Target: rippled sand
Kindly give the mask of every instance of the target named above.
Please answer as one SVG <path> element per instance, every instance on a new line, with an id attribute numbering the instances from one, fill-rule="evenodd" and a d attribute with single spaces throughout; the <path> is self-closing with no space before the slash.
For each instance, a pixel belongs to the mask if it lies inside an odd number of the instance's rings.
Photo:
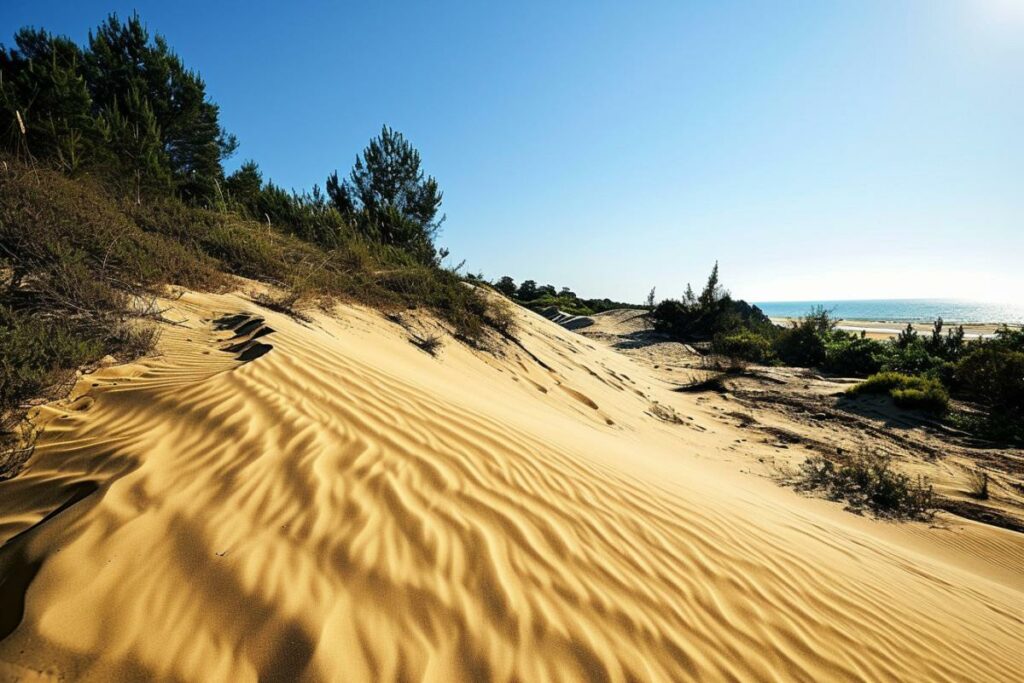
<path id="1" fill-rule="evenodd" d="M 85 376 L 69 400 L 40 411 L 45 430 L 26 471 L 0 488 L 0 678 L 251 680 L 891 680 L 1018 681 L 1024 664 L 1024 547 L 1020 534 L 978 525 L 957 529 L 891 524 L 854 517 L 832 503 L 805 498 L 741 470 L 727 456 L 735 437 L 721 424 L 702 423 L 692 396 L 671 392 L 632 361 L 529 313 L 520 312 L 522 348 L 508 344 L 497 357 L 449 341 L 435 359 L 409 342 L 409 333 L 375 313 L 347 306 L 307 324 L 256 307 L 239 296 L 187 294 L 169 314 L 188 321 L 164 331 L 159 357 Z M 239 311 L 266 319 L 247 330 L 218 329 L 213 320 Z M 655 418 L 654 401 L 678 411 L 682 425 Z M 248 363 L 239 359 L 256 333 L 260 352 Z"/>

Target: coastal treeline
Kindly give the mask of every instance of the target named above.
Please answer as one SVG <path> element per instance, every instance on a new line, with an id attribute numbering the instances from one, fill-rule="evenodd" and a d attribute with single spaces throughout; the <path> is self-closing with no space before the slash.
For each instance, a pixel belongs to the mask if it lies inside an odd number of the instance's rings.
<path id="1" fill-rule="evenodd" d="M 517 303 L 533 310 L 540 310 L 551 307 L 572 315 L 591 315 L 610 310 L 627 308 L 643 309 L 647 306 L 611 300 L 607 298 L 581 298 L 568 287 L 558 288 L 550 284 L 540 285 L 534 280 L 528 279 L 517 285 L 514 279 L 506 275 L 491 283 L 495 289 Z"/>
<path id="2" fill-rule="evenodd" d="M 992 338 L 965 339 L 963 326 L 948 327 L 938 318 L 929 330 L 922 331 L 909 324 L 895 339 L 879 340 L 838 329 L 836 320 L 824 308 L 817 308 L 783 328 L 774 324 L 755 306 L 733 299 L 720 283 L 717 263 L 699 295 L 688 284 L 682 298 L 662 300 L 651 308 L 653 327 L 683 342 L 698 343 L 712 354 L 751 363 L 813 368 L 838 376 L 866 378 L 850 392 L 889 394 L 898 405 L 930 411 L 967 430 L 1000 441 L 1024 443 L 1024 331 L 1003 326 Z M 952 408 L 951 398 L 956 400 L 960 407 Z"/>
<path id="3" fill-rule="evenodd" d="M 237 149 L 238 139 L 226 129 L 198 71 L 184 63 L 162 36 L 150 33 L 137 14 L 123 21 L 112 14 L 90 33 L 84 45 L 36 28 L 21 28 L 0 50 L 0 403 L 0 433 L 17 423 L 19 405 L 67 378 L 72 369 L 113 352 L 123 358 L 141 353 L 153 340 L 136 322 L 141 317 L 159 317 L 153 296 L 168 284 L 199 288 L 221 288 L 232 274 L 272 284 L 277 298 L 260 302 L 291 312 L 299 298 L 322 300 L 336 296 L 386 308 L 425 307 L 447 322 L 455 336 L 471 344 L 482 344 L 489 328 L 509 335 L 511 318 L 498 299 L 465 284 L 465 278 L 440 264 L 448 252 L 436 246 L 443 194 L 436 179 L 425 172 L 419 152 L 401 133 L 386 126 L 357 155 L 349 171 L 325 173 L 325 190 L 288 191 L 266 178 L 254 160 L 227 174 L 224 163 Z"/>

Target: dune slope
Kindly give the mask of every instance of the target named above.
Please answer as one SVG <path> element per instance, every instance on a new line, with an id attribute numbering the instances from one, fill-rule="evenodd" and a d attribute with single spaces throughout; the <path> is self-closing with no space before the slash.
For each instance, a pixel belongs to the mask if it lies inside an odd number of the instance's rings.
<path id="1" fill-rule="evenodd" d="M 962 533 L 857 519 L 830 503 L 803 498 L 727 462 L 734 436 L 702 421 L 691 397 L 672 393 L 630 360 L 523 311 L 519 346 L 508 343 L 497 357 L 449 342 L 436 359 L 410 343 L 407 331 L 372 312 L 347 306 L 307 324 L 258 308 L 239 296 L 189 294 L 173 304 L 184 325 L 164 330 L 160 356 L 86 375 L 68 400 L 39 410 L 42 438 L 24 473 L 0 486 L 0 678 L 255 680 L 723 680 L 1011 680 L 1020 675 L 1024 645 L 1024 546 L 1018 534 L 987 528 L 930 552 L 929 535 Z M 679 424 L 656 418 L 655 403 L 679 412 Z"/>

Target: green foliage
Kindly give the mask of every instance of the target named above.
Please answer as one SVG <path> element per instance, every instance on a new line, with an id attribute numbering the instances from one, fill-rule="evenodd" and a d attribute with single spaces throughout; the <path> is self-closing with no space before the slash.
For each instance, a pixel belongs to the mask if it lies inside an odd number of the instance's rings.
<path id="1" fill-rule="evenodd" d="M 7 135 L 6 148 L 14 154 L 46 160 L 69 174 L 87 170 L 138 201 L 144 195 L 178 193 L 184 198 L 210 204 L 217 198 L 217 185 L 223 177 L 221 162 L 231 154 L 238 143 L 220 127 L 218 107 L 207 98 L 203 81 L 194 71 L 189 71 L 158 34 L 152 39 L 137 14 L 124 23 L 112 14 L 91 35 L 84 51 L 68 39 L 32 29 L 23 29 L 15 35 L 15 47 L 0 49 L 0 116 Z M 26 129 L 22 136 L 19 116 Z"/>
<path id="2" fill-rule="evenodd" d="M 890 344 L 882 363 L 882 370 L 911 374 L 920 374 L 929 373 L 938 369 L 943 363 L 942 359 L 930 354 L 924 342 L 920 337 L 914 336 L 911 341 L 901 345 L 898 341 Z"/>
<path id="3" fill-rule="evenodd" d="M 942 334 L 944 322 L 940 316 L 934 323 L 931 334 L 924 341 L 924 347 L 930 355 L 949 361 L 955 361 L 961 357 L 966 347 L 964 329 L 962 325 L 947 330 L 946 335 Z"/>
<path id="4" fill-rule="evenodd" d="M 988 407 L 994 411 L 1009 416 L 1024 417 L 1024 352 L 1013 350 L 1001 344 L 989 344 L 979 346 L 966 355 L 957 367 L 955 374 L 955 382 L 958 389 L 966 396 Z"/>
<path id="5" fill-rule="evenodd" d="M 823 369 L 829 372 L 846 376 L 867 376 L 880 371 L 888 352 L 888 346 L 883 342 L 838 331 L 834 331 L 825 341 L 825 358 L 823 364 Z"/>
<path id="6" fill-rule="evenodd" d="M 100 186 L 85 180 L 72 180 L 53 172 L 25 169 L 10 161 L 7 173 L 0 174 L 0 257 L 5 259 L 12 270 L 11 287 L 31 288 L 37 295 L 87 309 L 120 307 L 115 287 L 148 286 L 161 281 L 193 286 L 207 285 L 217 279 L 213 262 L 185 244 L 140 230 Z"/>
<path id="7" fill-rule="evenodd" d="M 61 371 L 96 360 L 106 353 L 103 340 L 96 335 L 84 335 L 73 329 L 72 325 L 60 319 L 45 319 L 25 313 L 18 313 L 8 307 L 0 306 L 0 414 L 28 398 L 40 395 L 51 385 L 56 382 Z"/>
<path id="8" fill-rule="evenodd" d="M 1004 324 L 996 333 L 996 338 L 993 343 L 1002 348 L 1013 351 L 1024 352 L 1024 327 L 1016 329 L 1012 329 Z"/>
<path id="9" fill-rule="evenodd" d="M 896 372 L 883 372 L 872 375 L 865 381 L 847 390 L 852 394 L 874 393 L 890 395 L 898 406 L 913 409 L 919 409 L 931 412 L 942 413 L 948 409 L 949 394 L 939 381 L 931 378 L 908 375 Z"/>
<path id="10" fill-rule="evenodd" d="M 719 283 L 718 265 L 717 261 L 700 295 L 696 296 L 689 284 L 682 299 L 665 299 L 653 308 L 651 316 L 655 329 L 682 341 L 698 341 L 709 340 L 721 335 L 726 335 L 743 328 L 769 334 L 774 328 L 767 317 L 758 308 L 743 301 L 734 301 Z"/>
<path id="11" fill-rule="evenodd" d="M 419 152 L 398 132 L 384 125 L 379 136 L 373 139 L 358 157 L 347 178 L 342 180 L 335 171 L 327 180 L 327 193 L 334 207 L 353 222 L 365 237 L 389 245 L 401 246 L 425 263 L 434 263 L 437 255 L 433 242 L 444 218 L 436 218 L 443 198 L 436 179 L 423 173 Z"/>
<path id="12" fill-rule="evenodd" d="M 1024 447 L 1024 420 L 1019 416 L 1006 415 L 998 412 L 983 412 L 960 410 L 950 412 L 947 417 L 948 422 L 956 428 L 981 438 L 1002 444 L 1013 445 L 1017 447 Z"/>
<path id="13" fill-rule="evenodd" d="M 774 351 L 778 358 L 786 365 L 801 367 L 812 367 L 819 366 L 826 360 L 826 349 L 825 340 L 818 330 L 813 321 L 809 322 L 805 320 L 795 324 L 779 333 L 773 344 Z"/>
<path id="14" fill-rule="evenodd" d="M 916 345 L 920 339 L 918 334 L 911 323 L 908 323 L 905 329 L 901 331 L 896 340 L 895 343 L 898 348 L 907 348 L 905 347 Z"/>
<path id="15" fill-rule="evenodd" d="M 712 353 L 729 358 L 735 358 L 756 363 L 767 363 L 773 358 L 773 354 L 771 342 L 761 334 L 746 329 L 742 329 L 736 332 L 715 337 L 712 344 Z"/>
<path id="16" fill-rule="evenodd" d="M 512 277 L 504 276 L 492 284 L 495 289 L 524 306 L 536 311 L 551 307 L 557 308 L 561 311 L 573 315 L 591 315 L 609 310 L 624 309 L 639 309 L 644 307 L 633 304 L 611 300 L 607 298 L 597 299 L 582 299 L 568 287 L 557 288 L 551 284 L 538 286 L 535 280 L 526 280 L 517 287 Z"/>
<path id="17" fill-rule="evenodd" d="M 822 491 L 832 500 L 844 500 L 855 510 L 868 509 L 880 516 L 899 518 L 928 518 L 935 507 L 933 489 L 927 481 L 921 478 L 914 479 L 894 469 L 889 456 L 864 452 L 836 462 L 822 456 L 809 457 L 801 466 L 797 486 L 804 490 Z"/>
<path id="18" fill-rule="evenodd" d="M 515 297 L 517 290 L 514 280 L 508 276 L 502 276 L 494 285 L 495 289 L 507 297 L 511 298 Z"/>
<path id="19" fill-rule="evenodd" d="M 166 159 L 166 165 L 183 197 L 211 202 L 216 195 L 216 184 L 223 176 L 221 161 L 233 153 L 238 144 L 235 138 L 223 130 L 219 123 L 219 107 L 207 99 L 204 82 L 197 73 L 186 68 L 179 57 L 172 52 L 162 36 L 151 37 L 137 14 L 123 22 L 111 14 L 89 37 L 89 47 L 85 54 L 85 76 L 95 104 L 100 110 L 110 110 L 136 98 L 151 110 Z"/>
<path id="20" fill-rule="evenodd" d="M 67 38 L 53 36 L 41 30 L 25 28 L 15 34 L 15 48 L 0 50 L 0 124 L 5 135 L 4 147 L 17 153 L 26 154 L 30 151 L 41 158 L 51 159 L 59 168 L 69 173 L 75 173 L 86 159 L 97 153 L 102 137 L 88 88 L 83 75 L 83 55 L 79 47 Z M 20 133 L 23 124 L 26 134 Z"/>
<path id="21" fill-rule="evenodd" d="M 220 270 L 318 294 L 344 297 L 380 306 L 425 306 L 447 320 L 467 339 L 481 336 L 492 307 L 479 288 L 467 287 L 456 273 L 424 264 L 404 250 L 350 237 L 329 250 L 235 214 L 194 207 L 170 198 L 143 203 L 120 204 L 94 182 L 70 179 L 49 170 L 27 169 L 10 159 L 7 172 L 0 175 L 0 267 L 11 271 L 7 296 L 16 291 L 20 301 L 31 293 L 32 299 L 83 310 L 122 310 L 127 291 L 170 283 L 194 287 L 217 287 L 222 281 Z"/>
<path id="22" fill-rule="evenodd" d="M 890 393 L 897 406 L 909 409 L 916 409 L 940 414 L 948 411 L 949 395 L 939 382 L 933 380 L 924 388 L 893 389 Z"/>
<path id="23" fill-rule="evenodd" d="M 537 283 L 533 280 L 525 280 L 520 284 L 515 297 L 522 302 L 531 302 L 538 298 L 540 294 L 537 288 Z"/>

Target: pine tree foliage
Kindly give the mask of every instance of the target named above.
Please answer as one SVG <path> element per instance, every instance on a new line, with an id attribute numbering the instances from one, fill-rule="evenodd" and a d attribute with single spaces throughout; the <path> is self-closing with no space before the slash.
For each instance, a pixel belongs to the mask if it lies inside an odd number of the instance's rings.
<path id="1" fill-rule="evenodd" d="M 147 191 L 179 193 L 185 199 L 212 205 L 223 177 L 222 161 L 234 152 L 238 142 L 220 126 L 218 106 L 208 99 L 204 83 L 196 72 L 188 70 L 159 34 L 152 38 L 137 14 L 123 22 L 111 14 L 90 36 L 85 50 L 66 38 L 33 29 L 22 29 L 15 35 L 14 48 L 0 47 L 0 121 L 7 148 L 40 160 L 50 161 L 70 174 L 84 169 L 112 181 L 136 197 Z M 23 136 L 19 118 L 26 128 Z"/>
<path id="2" fill-rule="evenodd" d="M 112 14 L 90 33 L 85 45 L 29 27 L 16 32 L 12 46 L 0 46 L 0 145 L 19 160 L 51 166 L 68 175 L 89 175 L 122 199 L 127 198 L 137 205 L 173 197 L 198 206 L 233 212 L 327 248 L 336 248 L 357 237 L 398 249 L 400 259 L 438 267 L 441 258 L 433 243 L 444 217 L 437 217 L 443 196 L 436 180 L 422 171 L 420 153 L 398 132 L 385 126 L 356 159 L 355 165 L 343 180 L 335 173 L 328 179 L 326 193 L 315 187 L 309 192 L 289 191 L 265 179 L 256 162 L 248 161 L 226 178 L 222 163 L 236 150 L 237 140 L 220 125 L 218 106 L 209 99 L 204 82 L 197 72 L 188 69 L 162 36 L 150 33 L 137 14 L 124 21 Z"/>
<path id="3" fill-rule="evenodd" d="M 13 49 L 0 48 L 0 121 L 5 147 L 23 154 L 51 159 L 65 172 L 74 173 L 102 140 L 89 91 L 82 73 L 83 57 L 81 50 L 69 39 L 53 36 L 41 30 L 26 28 L 17 32 Z"/>
<path id="4" fill-rule="evenodd" d="M 437 259 L 433 241 L 445 217 L 436 218 L 443 199 L 437 181 L 422 170 L 420 153 L 398 132 L 384 125 L 379 136 L 373 139 L 357 158 L 347 178 L 341 179 L 335 171 L 327 180 L 326 189 L 332 205 L 344 216 L 348 216 L 366 237 L 384 244 L 402 246 L 429 263 Z"/>

